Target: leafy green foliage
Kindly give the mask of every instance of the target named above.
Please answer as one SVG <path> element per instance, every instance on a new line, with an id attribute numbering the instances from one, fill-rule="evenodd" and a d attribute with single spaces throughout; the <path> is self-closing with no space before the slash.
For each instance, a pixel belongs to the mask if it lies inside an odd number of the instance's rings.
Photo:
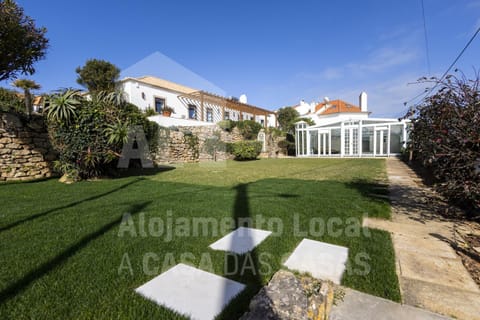
<path id="1" fill-rule="evenodd" d="M 45 110 L 47 113 L 47 118 L 52 121 L 62 124 L 70 123 L 77 115 L 77 109 L 82 103 L 83 99 L 78 90 L 68 89 L 62 92 L 58 92 L 52 95 L 47 97 L 46 102 L 46 106 Z"/>
<path id="2" fill-rule="evenodd" d="M 465 208 L 470 216 L 480 216 L 480 173 L 478 169 L 480 162 L 480 102 L 479 79 L 473 80 L 459 79 L 449 75 L 444 82 L 439 83 L 440 90 L 415 109 L 416 116 L 413 120 L 413 128 L 410 134 L 410 147 L 413 151 L 416 159 L 433 174 L 437 181 L 436 186 L 438 190 L 447 196 L 449 200 Z M 425 79 L 422 81 L 432 81 L 432 79 Z"/>
<path id="3" fill-rule="evenodd" d="M 256 140 L 259 132 L 263 127 L 261 124 L 255 121 L 251 120 L 244 120 L 242 121 L 237 121 L 236 125 L 243 137 L 247 140 Z"/>
<path id="4" fill-rule="evenodd" d="M 216 161 L 217 160 L 216 156 L 219 151 L 221 152 L 226 150 L 226 144 L 221 139 L 221 134 L 219 131 L 215 131 L 212 136 L 206 138 L 203 145 L 203 151 L 212 156 L 212 159 Z"/>
<path id="5" fill-rule="evenodd" d="M 273 127 L 269 127 L 267 130 L 268 133 L 274 137 L 280 137 L 285 136 L 285 132 L 280 129 Z"/>
<path id="6" fill-rule="evenodd" d="M 227 120 L 223 120 L 218 122 L 217 125 L 223 130 L 227 132 L 230 132 L 236 127 L 237 123 L 238 122 L 228 119 Z"/>
<path id="7" fill-rule="evenodd" d="M 0 88 L 0 110 L 7 111 L 11 111 L 13 110 L 18 112 L 23 109 L 24 104 L 22 100 L 15 91 L 6 89 L 4 88 Z"/>
<path id="8" fill-rule="evenodd" d="M 33 19 L 28 16 L 24 15 L 24 10 L 11 0 L 0 1 L 0 81 L 15 78 L 17 73 L 28 74 L 32 75 L 35 71 L 33 64 L 41 59 L 45 56 L 48 45 L 48 39 L 45 37 L 46 27 L 37 28 Z"/>
<path id="9" fill-rule="evenodd" d="M 115 90 L 116 82 L 118 80 L 120 73 L 120 69 L 113 64 L 107 61 L 103 60 L 93 59 L 89 59 L 83 67 L 78 67 L 75 72 L 78 74 L 77 83 L 87 88 L 90 92 L 94 92 L 103 91 L 111 92 Z"/>
<path id="10" fill-rule="evenodd" d="M 147 108 L 145 111 L 145 115 L 148 117 L 158 115 L 158 113 L 152 108 Z"/>
<path id="11" fill-rule="evenodd" d="M 260 155 L 262 148 L 262 143 L 259 141 L 240 141 L 229 144 L 229 149 L 230 153 L 234 155 L 236 160 L 255 160 Z"/>
<path id="12" fill-rule="evenodd" d="M 189 131 L 185 131 L 184 134 L 183 138 L 184 142 L 188 147 L 193 154 L 193 159 L 198 159 L 199 155 L 199 139 L 197 135 Z"/>
<path id="13" fill-rule="evenodd" d="M 291 156 L 295 156 L 296 154 L 295 137 L 293 134 L 287 133 L 286 136 L 285 140 L 282 140 L 278 142 L 278 147 L 282 149 L 285 154 Z"/>
<path id="14" fill-rule="evenodd" d="M 115 168 L 116 163 L 127 137 L 130 126 L 142 126 L 149 144 L 150 152 L 155 152 L 158 138 L 158 124 L 149 121 L 137 107 L 124 101 L 122 92 L 98 92 L 89 100 L 80 98 L 77 91 L 67 90 L 66 92 L 57 94 L 51 97 L 47 112 L 53 144 L 59 153 L 59 160 L 56 167 L 76 180 L 83 178 L 95 177 L 112 172 Z"/>
<path id="15" fill-rule="evenodd" d="M 296 110 L 292 107 L 283 107 L 278 110 L 277 115 L 277 120 L 281 129 L 288 132 L 289 131 L 293 131 L 294 129 L 294 123 L 299 120 L 298 119 L 300 115 L 299 114 L 297 110 Z"/>
<path id="16" fill-rule="evenodd" d="M 306 122 L 309 126 L 315 125 L 315 121 L 313 119 L 306 117 L 301 117 L 297 119 L 296 118 L 295 122 L 302 121 Z"/>
<path id="17" fill-rule="evenodd" d="M 128 141 L 129 123 L 127 122 L 123 122 L 119 119 L 117 119 L 114 123 L 110 124 L 107 124 L 107 128 L 104 129 L 104 133 L 107 135 L 108 139 L 108 143 L 114 145 L 121 143 L 125 143 Z"/>

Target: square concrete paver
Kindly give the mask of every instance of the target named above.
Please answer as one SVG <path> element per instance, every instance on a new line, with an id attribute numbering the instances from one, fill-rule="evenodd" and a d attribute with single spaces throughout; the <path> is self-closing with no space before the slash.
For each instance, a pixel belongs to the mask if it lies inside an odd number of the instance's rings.
<path id="1" fill-rule="evenodd" d="M 144 297 L 158 304 L 171 309 L 178 313 L 188 316 L 196 320 L 211 320 L 223 310 L 229 302 L 245 288 L 245 285 L 195 268 L 184 264 L 179 264 L 134 290 Z"/>
<path id="2" fill-rule="evenodd" d="M 287 267 L 292 270 L 310 273 L 313 277 L 325 280 L 330 280 L 339 285 L 343 274 L 348 257 L 348 248 L 308 239 L 303 239 L 284 264 Z"/>
<path id="3" fill-rule="evenodd" d="M 239 227 L 239 228 L 228 234 L 222 238 L 210 245 L 209 247 L 215 250 L 218 250 L 232 252 L 238 254 L 243 254 L 252 250 L 270 235 L 272 231 L 268 231 L 250 228 L 243 227 Z"/>

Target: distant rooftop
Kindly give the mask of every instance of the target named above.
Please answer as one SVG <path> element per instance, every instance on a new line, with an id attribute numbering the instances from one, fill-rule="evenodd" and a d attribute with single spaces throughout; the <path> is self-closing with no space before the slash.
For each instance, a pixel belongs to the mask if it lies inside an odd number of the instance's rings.
<path id="1" fill-rule="evenodd" d="M 323 109 L 325 109 L 318 114 L 322 115 L 325 115 L 339 113 L 358 113 L 362 112 L 360 107 L 348 103 L 342 100 L 338 99 L 332 101 L 319 103 L 315 108 L 315 112 L 319 111 Z"/>

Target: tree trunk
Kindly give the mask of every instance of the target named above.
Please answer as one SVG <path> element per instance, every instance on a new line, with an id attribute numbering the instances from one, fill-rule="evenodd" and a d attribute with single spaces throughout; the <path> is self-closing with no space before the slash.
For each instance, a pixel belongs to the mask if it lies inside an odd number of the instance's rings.
<path id="1" fill-rule="evenodd" d="M 26 114 L 29 115 L 31 114 L 32 104 L 32 98 L 29 90 L 27 89 L 26 88 L 24 92 L 25 98 Z"/>

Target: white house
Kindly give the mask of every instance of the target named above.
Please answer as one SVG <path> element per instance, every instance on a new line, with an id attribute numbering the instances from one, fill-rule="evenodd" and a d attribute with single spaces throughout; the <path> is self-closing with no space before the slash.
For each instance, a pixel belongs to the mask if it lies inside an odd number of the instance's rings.
<path id="1" fill-rule="evenodd" d="M 120 83 L 126 95 L 128 101 L 136 105 L 143 111 L 151 109 L 160 115 L 152 116 L 150 119 L 164 126 L 172 126 L 176 125 L 185 126 L 210 125 L 226 119 L 237 120 L 253 120 L 265 126 L 276 127 L 276 117 L 274 112 L 248 104 L 246 95 L 242 95 L 240 99 L 232 98 L 227 98 L 200 90 L 192 88 L 152 76 L 145 76 L 136 78 L 130 77 L 124 78 Z M 167 106 L 173 109 L 173 113 L 169 116 L 163 116 L 161 111 Z"/>
<path id="2" fill-rule="evenodd" d="M 371 118 L 368 109 L 366 92 L 361 92 L 359 99 L 359 107 L 340 100 L 331 101 L 327 98 L 320 104 L 301 104 L 295 107 L 303 117 L 308 117 L 314 121 L 315 125 L 309 126 L 305 121 L 296 122 L 296 155 L 300 157 L 326 157 L 330 156 L 339 157 L 382 157 L 400 154 L 405 145 L 408 138 L 407 128 L 410 124 L 409 120 L 403 120 L 384 118 Z"/>

